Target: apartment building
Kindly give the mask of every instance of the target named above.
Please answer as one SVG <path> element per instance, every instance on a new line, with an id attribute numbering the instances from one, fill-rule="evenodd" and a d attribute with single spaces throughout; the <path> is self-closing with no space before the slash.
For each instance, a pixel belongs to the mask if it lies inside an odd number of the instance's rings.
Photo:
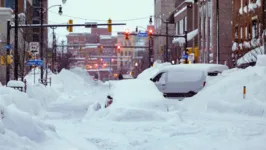
<path id="1" fill-rule="evenodd" d="M 265 49 L 264 51 L 263 44 L 266 36 L 262 33 L 265 29 L 265 4 L 266 2 L 261 0 L 233 0 L 233 7 L 232 30 L 232 44 L 233 42 L 232 49 L 232 58 L 234 66 L 242 66 L 254 65 L 256 61 L 256 56 L 260 54 L 265 54 Z"/>

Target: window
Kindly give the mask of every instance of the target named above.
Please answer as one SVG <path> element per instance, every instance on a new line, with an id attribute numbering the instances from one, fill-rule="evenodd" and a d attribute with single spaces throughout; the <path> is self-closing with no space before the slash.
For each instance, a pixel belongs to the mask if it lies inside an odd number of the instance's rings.
<path id="1" fill-rule="evenodd" d="M 33 42 L 39 42 L 40 41 L 39 36 L 39 34 L 33 34 Z"/>
<path id="2" fill-rule="evenodd" d="M 12 8 L 10 9 L 15 9 L 15 0 L 5 0 L 5 7 Z"/>
<path id="3" fill-rule="evenodd" d="M 186 32 L 187 30 L 187 24 L 188 26 L 187 19 L 187 15 L 184 19 L 185 24 L 184 22 L 185 26 L 185 28 L 184 26 Z"/>
<path id="4" fill-rule="evenodd" d="M 248 28 L 246 24 L 245 31 L 245 39 L 248 39 Z"/>
<path id="5" fill-rule="evenodd" d="M 243 28 L 241 26 L 240 31 L 240 39 L 243 39 Z"/>
<path id="6" fill-rule="evenodd" d="M 238 26 L 235 26 L 235 40 L 238 40 L 238 33 L 239 35 L 238 30 Z"/>
<path id="7" fill-rule="evenodd" d="M 179 23 L 177 21 L 176 26 L 176 35 L 179 35 Z"/>
<path id="8" fill-rule="evenodd" d="M 33 6 L 40 6 L 40 0 L 33 0 L 32 3 L 33 1 Z"/>
<path id="9" fill-rule="evenodd" d="M 184 24 L 183 19 L 179 21 L 179 33 L 182 34 L 184 33 Z"/>

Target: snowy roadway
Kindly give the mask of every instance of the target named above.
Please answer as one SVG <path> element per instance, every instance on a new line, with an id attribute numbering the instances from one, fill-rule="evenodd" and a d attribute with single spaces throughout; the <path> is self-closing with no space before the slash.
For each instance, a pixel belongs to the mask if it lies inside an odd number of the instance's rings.
<path id="1" fill-rule="evenodd" d="M 173 112 L 169 114 L 169 119 L 165 121 L 141 121 L 137 122 L 129 121 L 107 121 L 95 119 L 92 120 L 82 121 L 82 118 L 77 119 L 59 120 L 49 120 L 48 122 L 55 125 L 59 136 L 64 138 L 75 147 L 80 150 L 130 150 L 147 150 L 151 149 L 155 150 L 170 149 L 175 149 L 194 150 L 200 148 L 209 150 L 214 149 L 220 150 L 224 149 L 231 150 L 248 150 L 255 149 L 262 150 L 265 146 L 265 135 L 266 121 L 262 121 L 261 118 L 251 118 L 239 116 L 221 116 L 217 114 L 212 115 L 202 114 L 194 114 Z"/>
<path id="2" fill-rule="evenodd" d="M 29 83 L 27 94 L 8 88 L 0 87 L 0 149 L 7 150 L 266 150 L 266 128 L 266 97 L 265 93 L 266 77 L 266 68 L 251 67 L 244 70 L 233 69 L 225 72 L 221 75 L 207 82 L 206 88 L 192 98 L 187 98 L 182 101 L 171 99 L 165 99 L 155 86 L 148 80 L 127 80 L 110 84 L 96 83 L 89 77 L 85 71 L 78 69 L 70 71 L 64 70 L 57 75 L 53 75 L 53 86 L 31 85 L 32 76 L 26 76 Z M 114 101 L 110 107 L 94 111 L 95 104 L 104 102 L 109 94 L 114 97 Z M 244 84 L 247 88 L 247 95 L 243 100 L 242 89 Z"/>

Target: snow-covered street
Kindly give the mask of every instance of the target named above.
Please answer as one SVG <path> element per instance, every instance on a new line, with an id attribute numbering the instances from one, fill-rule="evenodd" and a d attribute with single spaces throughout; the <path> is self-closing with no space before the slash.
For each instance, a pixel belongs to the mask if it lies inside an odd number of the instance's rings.
<path id="1" fill-rule="evenodd" d="M 166 99 L 148 79 L 148 75 L 152 74 L 161 66 L 159 65 L 143 72 L 137 79 L 102 83 L 95 81 L 81 69 L 64 70 L 57 75 L 49 74 L 53 79 L 52 86 L 45 87 L 39 84 L 33 84 L 33 77 L 30 73 L 26 78 L 28 82 L 28 90 L 26 94 L 16 90 L 0 86 L 0 108 L 1 112 L 0 129 L 0 149 L 7 150 L 121 150 L 173 150 L 193 150 L 197 149 L 212 150 L 262 150 L 266 149 L 265 141 L 266 137 L 266 125 L 265 116 L 266 105 L 265 82 L 266 67 L 250 67 L 244 70 L 236 69 L 229 70 L 218 76 L 209 79 L 206 88 L 193 97 L 180 101 L 174 98 Z M 110 107 L 95 111 L 95 104 L 104 103 L 109 93 L 116 98 Z M 246 99 L 243 99 L 242 90 L 244 84 L 247 88 Z"/>

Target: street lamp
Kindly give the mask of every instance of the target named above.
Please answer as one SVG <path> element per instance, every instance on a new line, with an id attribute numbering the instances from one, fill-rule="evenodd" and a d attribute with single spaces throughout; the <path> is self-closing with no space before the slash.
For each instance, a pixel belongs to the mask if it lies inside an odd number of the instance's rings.
<path id="1" fill-rule="evenodd" d="M 139 66 L 138 65 L 137 61 L 135 64 L 135 67 Z"/>
<path id="2" fill-rule="evenodd" d="M 62 13 L 62 6 L 60 5 L 53 5 L 46 9 L 43 9 L 43 1 L 40 1 L 41 7 L 40 6 L 41 16 L 41 20 L 40 18 L 41 26 L 41 33 L 40 48 L 40 56 L 42 61 L 43 59 L 43 16 L 44 18 L 43 14 L 47 12 L 50 9 L 54 7 L 59 6 L 59 12 L 58 10 L 59 15 L 62 15 L 63 11 Z M 43 66 L 41 66 L 41 81 L 43 84 Z M 46 81 L 47 79 L 48 70 L 47 70 L 48 68 L 46 68 L 46 77 Z M 47 50 L 46 53 L 46 59 L 49 58 L 48 57 Z M 47 59 L 46 62 L 46 67 L 47 67 L 47 63 L 48 65 L 47 61 Z"/>

